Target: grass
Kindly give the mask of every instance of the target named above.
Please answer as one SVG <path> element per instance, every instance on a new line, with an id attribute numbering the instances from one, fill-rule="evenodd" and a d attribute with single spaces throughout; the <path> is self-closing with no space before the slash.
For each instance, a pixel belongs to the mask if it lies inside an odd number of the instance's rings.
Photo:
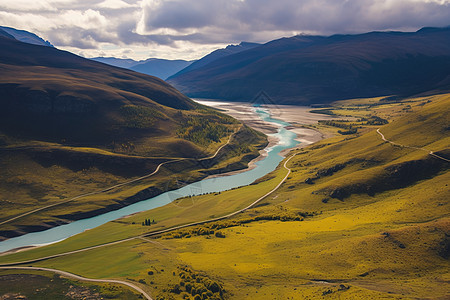
<path id="1" fill-rule="evenodd" d="M 197 180 L 206 176 L 208 171 L 218 172 L 222 170 L 242 168 L 266 145 L 266 138 L 245 127 L 236 120 L 213 109 L 197 104 L 160 79 L 131 71 L 94 62 L 55 48 L 37 46 L 1 38 L 0 43 L 0 89 L 4 97 L 0 97 L 0 204 L 2 208 L 0 223 L 11 218 L 32 210 L 70 199 L 81 194 L 100 190 L 153 172 L 160 163 L 179 158 L 199 158 L 211 156 L 235 133 L 246 136 L 251 142 L 247 143 L 235 157 L 221 156 L 207 166 L 196 164 L 192 161 L 167 165 L 161 174 L 150 179 L 108 194 L 84 198 L 65 206 L 58 206 L 9 223 L 0 227 L 0 240 L 27 232 L 40 230 L 73 220 L 89 216 L 145 199 L 174 185 L 165 179 L 174 174 Z M 186 120 L 192 120 L 186 135 L 178 135 L 186 126 Z M 230 146 L 238 149 L 242 146 L 232 142 Z"/>
<path id="2" fill-rule="evenodd" d="M 96 245 L 145 234 L 176 226 L 217 217 L 223 216 L 243 208 L 247 206 L 263 195 L 272 190 L 281 180 L 286 174 L 286 170 L 281 169 L 276 172 L 274 177 L 257 185 L 250 185 L 245 187 L 224 192 L 193 197 L 187 197 L 176 200 L 162 207 L 131 215 L 108 223 L 102 226 L 95 228 L 56 244 L 48 247 L 41 247 L 31 251 L 21 252 L 11 255 L 0 257 L 0 262 L 14 261 L 18 261 L 52 255 Z M 142 226 L 142 222 L 146 219 L 156 220 L 156 224 L 149 226 Z"/>
<path id="3" fill-rule="evenodd" d="M 4 220 L 39 207 L 61 202 L 82 194 L 103 189 L 153 172 L 158 164 L 169 159 L 154 157 L 149 158 L 117 154 L 83 148 L 81 150 L 64 147 L 46 147 L 45 149 L 33 150 L 6 151 L 0 160 L 0 164 L 6 172 L 2 172 L 1 177 L 0 189 L 4 192 L 0 200 L 4 209 L 0 220 Z M 256 134 L 244 126 L 238 131 L 237 135 L 250 141 L 240 153 L 221 155 L 206 164 L 200 164 L 195 161 L 183 161 L 166 165 L 155 176 L 109 192 L 81 198 L 62 206 L 58 206 L 14 221 L 1 226 L 2 236 L 7 236 L 51 226 L 59 222 L 81 218 L 94 214 L 98 210 L 106 211 L 143 199 L 137 199 L 135 195 L 142 191 L 149 188 L 154 191 L 145 196 L 139 196 L 145 199 L 159 192 L 169 190 L 175 187 L 173 182 L 166 178 L 172 178 L 174 174 L 192 181 L 206 177 L 208 172 L 218 172 L 222 170 L 242 168 L 252 159 L 265 144 L 265 137 Z M 214 143 L 201 157 L 212 155 L 218 147 L 225 144 L 228 140 L 228 135 L 218 143 Z M 233 139 L 229 145 L 230 149 L 241 149 L 240 139 Z"/>
<path id="4" fill-rule="evenodd" d="M 0 270 L 0 294 L 7 299 L 32 299 L 36 300 L 41 299 L 85 299 L 88 297 L 114 299 L 139 299 L 140 297 L 135 292 L 124 286 L 111 284 L 93 284 L 65 278 L 50 272 L 26 270 L 14 271 L 4 270 Z"/>
<path id="5" fill-rule="evenodd" d="M 256 207 L 229 220 L 185 229 L 157 238 L 138 239 L 65 257 L 39 262 L 34 265 L 58 268 L 86 276 L 124 278 L 144 282 L 143 287 L 156 297 L 161 296 L 178 299 L 187 294 L 172 292 L 174 287 L 181 284 L 180 269 L 187 267 L 195 273 L 219 284 L 224 288 L 224 298 L 233 299 L 388 299 L 447 298 L 449 288 L 448 236 L 450 229 L 449 200 L 450 194 L 448 164 L 434 159 L 424 151 L 392 146 L 382 141 L 374 126 L 366 126 L 365 132 L 350 136 L 337 136 L 296 151 L 297 155 L 287 165 L 293 171 L 285 183 Z M 79 248 L 129 236 L 219 215 L 244 206 L 276 184 L 286 174 L 282 168 L 253 185 L 221 193 L 181 199 L 170 205 L 114 221 L 57 244 L 1 257 L 0 262 L 16 261 Z M 448 134 L 448 94 L 430 97 L 431 102 L 421 105 L 423 99 L 408 99 L 395 105 L 383 103 L 372 108 L 371 114 L 388 119 L 391 123 L 380 128 L 387 138 L 409 145 L 423 146 L 448 156 L 450 145 Z M 303 220 L 258 218 L 264 216 L 295 216 L 305 212 L 310 212 Z M 218 237 L 214 234 L 193 234 L 197 230 L 209 230 L 214 227 L 225 237 Z M 429 172 L 415 171 L 418 176 L 408 176 L 418 164 L 426 167 Z M 345 189 L 348 193 L 340 199 L 332 196 L 334 191 Z M 145 218 L 156 219 L 156 224 L 142 227 L 141 223 Z M 339 107 L 350 113 L 345 107 L 358 104 L 358 100 Z M 411 112 L 401 109 L 407 105 L 411 105 Z M 252 222 L 237 222 L 252 219 Z"/>

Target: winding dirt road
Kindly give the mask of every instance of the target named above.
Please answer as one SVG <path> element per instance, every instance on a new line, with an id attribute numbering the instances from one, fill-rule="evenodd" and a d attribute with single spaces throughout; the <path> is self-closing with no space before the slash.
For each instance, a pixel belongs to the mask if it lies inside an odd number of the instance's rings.
<path id="1" fill-rule="evenodd" d="M 443 160 L 447 162 L 450 162 L 450 160 L 435 154 L 433 151 L 423 148 L 422 148 L 411 146 L 404 145 L 393 142 L 385 138 L 384 134 L 382 133 L 381 133 L 380 129 L 381 128 L 377 129 L 377 133 L 381 136 L 382 140 L 389 143 L 394 146 L 397 146 L 411 149 L 424 151 L 428 153 L 428 154 L 437 158 Z"/>
<path id="2" fill-rule="evenodd" d="M 164 162 L 159 164 L 153 172 L 135 179 L 128 181 L 112 186 L 99 190 L 79 195 L 64 201 L 52 204 L 39 208 L 30 211 L 19 215 L 1 222 L 0 221 L 0 226 L 15 220 L 40 211 L 57 206 L 71 202 L 78 199 L 90 196 L 107 192 L 117 188 L 137 182 L 150 177 L 157 173 L 161 167 L 167 164 L 182 161 L 189 160 L 193 160 L 202 161 L 215 158 L 221 150 L 231 142 L 231 140 L 235 133 L 230 135 L 229 140 L 225 144 L 218 148 L 216 152 L 211 156 L 204 158 L 196 159 L 198 158 L 180 158 L 169 161 Z"/>
<path id="3" fill-rule="evenodd" d="M 147 299 L 149 300 L 153 300 L 150 295 L 149 295 L 143 290 L 139 287 L 129 282 L 119 280 L 107 279 L 92 279 L 80 276 L 67 272 L 55 269 L 36 267 L 0 267 L 0 269 L 6 269 L 29 270 L 33 270 L 53 272 L 72 279 L 90 282 L 105 283 L 112 283 L 125 285 L 135 290 L 141 294 Z"/>
<path id="4" fill-rule="evenodd" d="M 177 230 L 188 227 L 209 223 L 229 218 L 234 216 L 247 210 L 251 208 L 262 200 L 276 191 L 287 179 L 291 173 L 291 169 L 287 167 L 287 163 L 297 154 L 294 154 L 286 160 L 283 166 L 288 172 L 285 176 L 276 187 L 264 195 L 260 197 L 249 205 L 244 208 L 221 217 L 214 218 L 201 221 L 194 222 L 187 224 L 177 226 L 166 229 L 145 234 L 116 241 L 102 244 L 77 250 L 62 253 L 53 255 L 30 260 L 18 262 L 13 262 L 4 264 L 0 264 L 0 267 L 8 267 L 17 265 L 34 263 L 55 258 L 57 258 L 69 255 L 83 252 L 104 247 L 113 245 L 137 239 L 141 239 L 147 237 L 158 235 L 172 231 Z"/>

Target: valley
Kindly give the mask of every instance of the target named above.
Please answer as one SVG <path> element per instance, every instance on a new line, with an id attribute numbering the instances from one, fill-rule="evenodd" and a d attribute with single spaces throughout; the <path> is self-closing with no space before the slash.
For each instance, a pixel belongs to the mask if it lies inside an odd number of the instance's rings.
<path id="1" fill-rule="evenodd" d="M 23 5 L 22 1 L 0 4 L 0 181 L 0 299 L 81 299 L 218 300 L 371 299 L 450 300 L 450 49 L 449 4 L 442 1 L 364 2 L 348 1 L 343 3 L 288 2 L 257 4 L 253 1 L 202 2 L 174 1 L 95 1 L 89 4 L 76 0 Z"/>
<path id="2" fill-rule="evenodd" d="M 242 169 L 264 148 L 267 142 L 265 137 L 234 119 L 215 110 L 199 105 L 159 79 L 131 71 L 100 64 L 54 48 L 23 43 L 9 38 L 0 37 L 0 42 L 3 46 L 0 55 L 0 88 L 2 92 L 0 117 L 0 168 L 5 171 L 0 173 L 0 202 L 2 207 L 0 239 L 15 237 L 31 232 L 39 231 L 112 211 L 174 189 L 177 183 L 166 179 L 172 174 L 183 176 L 192 182 L 218 172 Z M 240 149 L 232 155 L 227 154 L 226 147 Z"/>
<path id="3" fill-rule="evenodd" d="M 64 270 L 90 278 L 115 278 L 128 280 L 145 290 L 155 299 L 182 299 L 204 294 L 211 299 L 331 299 L 339 297 L 345 299 L 410 299 L 448 296 L 448 251 L 449 213 L 448 162 L 429 154 L 424 148 L 443 158 L 449 158 L 448 111 L 449 94 L 394 100 L 382 98 L 357 99 L 335 102 L 332 106 L 315 110 L 333 117 L 314 123 L 301 125 L 333 136 L 308 146 L 291 151 L 275 171 L 247 186 L 219 193 L 182 197 L 170 204 L 113 221 L 53 245 L 1 256 L 1 264 L 37 259 L 77 250 L 82 251 L 33 262 L 33 266 Z M 261 199 L 255 206 L 236 214 L 232 214 Z M 149 227 L 140 224 L 146 219 L 157 221 Z M 231 214 L 224 220 L 215 219 Z M 380 134 L 393 143 L 385 142 Z"/>

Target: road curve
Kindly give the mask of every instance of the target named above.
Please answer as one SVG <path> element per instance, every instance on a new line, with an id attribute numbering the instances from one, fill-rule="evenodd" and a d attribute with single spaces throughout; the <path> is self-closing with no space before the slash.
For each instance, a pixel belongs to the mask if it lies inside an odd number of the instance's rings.
<path id="1" fill-rule="evenodd" d="M 106 192 L 122 186 L 128 185 L 132 183 L 137 182 L 150 177 L 157 173 L 163 165 L 176 162 L 187 160 L 194 160 L 201 161 L 215 158 L 222 149 L 230 143 L 234 133 L 230 135 L 229 140 L 225 144 L 218 148 L 216 152 L 211 156 L 204 158 L 196 159 L 198 158 L 180 158 L 164 162 L 159 164 L 153 172 L 132 180 L 128 181 L 112 186 L 99 190 L 79 195 L 64 201 L 52 204 L 36 209 L 30 211 L 14 217 L 1 222 L 0 221 L 0 226 L 15 220 L 37 212 L 53 207 L 71 202 L 78 199 Z"/>
<path id="2" fill-rule="evenodd" d="M 0 269 L 10 269 L 27 270 L 31 270 L 46 271 L 56 273 L 64 276 L 70 278 L 78 280 L 90 282 L 107 283 L 113 283 L 125 285 L 135 290 L 141 294 L 147 299 L 149 300 L 153 300 L 150 295 L 149 295 L 143 290 L 139 287 L 129 282 L 119 280 L 107 279 L 93 279 L 87 278 L 80 276 L 64 271 L 55 269 L 36 267 L 0 267 Z"/>
<path id="3" fill-rule="evenodd" d="M 96 249 L 121 243 L 133 240 L 157 235 L 180 229 L 197 225 L 199 225 L 217 221 L 229 218 L 245 211 L 249 209 L 271 194 L 275 192 L 287 179 L 290 174 L 291 174 L 291 170 L 287 167 L 287 163 L 297 154 L 293 154 L 292 156 L 287 159 L 283 165 L 284 168 L 288 171 L 286 175 L 275 188 L 270 191 L 264 195 L 260 197 L 248 206 L 244 208 L 221 217 L 214 218 L 182 225 L 177 226 L 170 228 L 141 235 L 120 240 L 113 242 L 106 243 L 95 246 L 84 248 L 77 250 L 62 253 L 30 260 L 25 261 L 0 264 L 0 267 L 7 267 L 38 262 L 50 259 L 57 258 L 73 254 L 84 252 L 90 250 Z"/>
<path id="4" fill-rule="evenodd" d="M 391 144 L 392 145 L 411 149 L 424 151 L 428 153 L 430 155 L 442 160 L 447 161 L 445 162 L 450 162 L 450 160 L 435 154 L 433 151 L 422 148 L 411 146 L 404 145 L 393 142 L 385 138 L 384 134 L 382 133 L 381 133 L 380 129 L 381 128 L 377 129 L 377 133 L 381 136 L 382 140 Z"/>

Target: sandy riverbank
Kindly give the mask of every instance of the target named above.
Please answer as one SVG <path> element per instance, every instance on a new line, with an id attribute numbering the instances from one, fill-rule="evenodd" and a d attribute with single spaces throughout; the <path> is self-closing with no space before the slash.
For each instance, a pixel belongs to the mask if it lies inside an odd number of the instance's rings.
<path id="1" fill-rule="evenodd" d="M 301 147 L 314 143 L 328 137 L 328 133 L 320 132 L 314 129 L 303 127 L 306 125 L 314 125 L 320 120 L 330 120 L 334 118 L 332 116 L 320 114 L 310 113 L 311 108 L 309 107 L 288 105 L 263 105 L 260 107 L 267 109 L 273 118 L 285 121 L 292 125 L 286 128 L 297 134 L 297 140 L 302 143 Z M 266 134 L 271 134 L 277 132 L 278 127 L 274 124 L 262 121 L 256 113 L 254 108 L 251 103 L 239 102 L 224 102 L 209 100 L 202 100 L 196 100 L 202 104 L 217 108 L 239 120 L 245 124 Z M 268 142 L 275 143 L 277 142 L 273 139 Z"/>
<path id="2" fill-rule="evenodd" d="M 326 115 L 310 113 L 311 108 L 307 107 L 288 105 L 262 105 L 261 107 L 268 110 L 272 117 L 292 124 L 286 128 L 297 134 L 296 140 L 301 143 L 295 148 L 302 148 L 326 138 L 330 135 L 314 129 L 303 127 L 306 125 L 314 125 L 320 120 L 329 120 L 333 117 Z M 261 120 L 253 107 L 252 103 L 240 102 L 226 102 L 202 99 L 198 99 L 197 102 L 222 110 L 225 113 L 241 121 L 245 124 L 268 135 L 269 135 L 269 143 L 268 147 L 276 145 L 279 141 L 270 135 L 277 132 L 278 128 L 276 125 Z M 255 163 L 264 158 L 267 154 L 265 150 L 260 150 L 260 156 L 249 163 L 249 168 L 242 170 L 211 176 L 207 178 L 232 175 L 253 169 L 256 166 Z M 292 149 L 286 149 L 279 154 L 286 156 Z"/>

